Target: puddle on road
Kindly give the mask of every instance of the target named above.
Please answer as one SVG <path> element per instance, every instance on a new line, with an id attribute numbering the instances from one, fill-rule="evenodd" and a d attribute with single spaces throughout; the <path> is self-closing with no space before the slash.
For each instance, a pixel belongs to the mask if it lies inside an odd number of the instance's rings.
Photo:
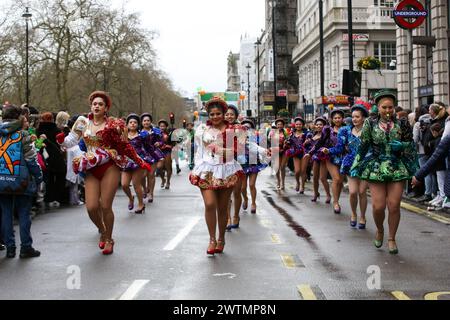
<path id="1" fill-rule="evenodd" d="M 263 193 L 268 201 L 280 214 L 287 222 L 289 227 L 294 230 L 299 237 L 309 240 L 311 238 L 311 234 L 302 226 L 298 224 L 288 212 L 284 209 L 276 204 L 272 197 L 270 197 L 268 193 L 264 191 L 263 192 Z"/>
<path id="2" fill-rule="evenodd" d="M 298 237 L 305 239 L 311 247 L 313 251 L 317 253 L 318 257 L 314 260 L 321 264 L 324 269 L 331 274 L 333 274 L 334 278 L 338 280 L 348 280 L 348 278 L 342 270 L 338 266 L 333 263 L 322 253 L 320 249 L 317 245 L 312 239 L 312 235 L 302 226 L 298 224 L 288 212 L 283 208 L 277 205 L 271 196 L 267 191 L 262 191 L 266 199 L 270 204 L 286 221 L 289 227 L 295 231 Z"/>

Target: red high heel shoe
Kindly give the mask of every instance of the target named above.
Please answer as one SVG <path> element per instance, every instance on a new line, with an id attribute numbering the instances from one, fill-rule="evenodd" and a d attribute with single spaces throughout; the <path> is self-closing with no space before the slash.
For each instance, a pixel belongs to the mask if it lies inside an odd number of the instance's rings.
<path id="1" fill-rule="evenodd" d="M 225 241 L 223 240 L 218 240 L 217 243 L 217 245 L 215 249 L 215 253 L 220 254 L 222 254 L 224 250 L 225 245 Z"/>
<path id="2" fill-rule="evenodd" d="M 113 254 L 114 250 L 114 246 L 115 244 L 114 240 L 110 239 L 112 240 L 107 240 L 105 243 L 105 249 L 104 249 L 102 253 L 104 254 L 102 255 L 109 255 Z M 106 249 L 106 248 L 109 244 L 110 248 L 108 249 Z"/>
<path id="3" fill-rule="evenodd" d="M 207 255 L 212 255 L 213 257 L 216 252 L 217 241 L 215 239 L 211 239 L 207 250 Z"/>
<path id="4" fill-rule="evenodd" d="M 102 250 L 105 249 L 106 241 L 105 242 L 105 237 L 104 233 L 101 233 L 101 234 L 98 246 L 100 247 L 98 248 Z"/>

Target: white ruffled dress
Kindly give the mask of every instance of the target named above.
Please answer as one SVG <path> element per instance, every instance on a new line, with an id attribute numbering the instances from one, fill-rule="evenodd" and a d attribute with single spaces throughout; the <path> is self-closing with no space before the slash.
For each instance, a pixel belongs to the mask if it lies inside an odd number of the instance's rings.
<path id="1" fill-rule="evenodd" d="M 223 151 L 224 141 L 224 134 L 217 131 L 206 125 L 201 125 L 196 129 L 195 140 L 197 149 L 195 157 L 195 166 L 189 177 L 191 184 L 197 186 L 201 189 L 210 190 L 218 190 L 232 188 L 244 175 L 242 167 L 234 158 L 235 149 L 234 145 L 225 152 Z M 227 127 L 227 132 L 233 131 L 237 128 L 232 125 Z"/>

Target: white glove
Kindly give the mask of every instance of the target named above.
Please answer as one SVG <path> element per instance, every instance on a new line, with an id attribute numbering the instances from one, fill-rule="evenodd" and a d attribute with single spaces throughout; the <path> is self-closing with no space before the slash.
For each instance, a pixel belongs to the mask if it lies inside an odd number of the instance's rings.
<path id="1" fill-rule="evenodd" d="M 80 116 L 74 124 L 72 128 L 72 131 L 77 132 L 84 132 L 86 128 L 88 123 L 88 119 L 82 116 Z"/>

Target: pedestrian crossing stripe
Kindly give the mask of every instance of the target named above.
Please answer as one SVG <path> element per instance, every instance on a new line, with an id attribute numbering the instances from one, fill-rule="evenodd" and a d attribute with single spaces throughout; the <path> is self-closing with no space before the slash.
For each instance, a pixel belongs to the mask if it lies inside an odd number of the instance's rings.
<path id="1" fill-rule="evenodd" d="M 410 297 L 409 297 L 402 291 L 396 291 L 392 292 L 392 295 L 398 300 L 411 300 Z"/>

